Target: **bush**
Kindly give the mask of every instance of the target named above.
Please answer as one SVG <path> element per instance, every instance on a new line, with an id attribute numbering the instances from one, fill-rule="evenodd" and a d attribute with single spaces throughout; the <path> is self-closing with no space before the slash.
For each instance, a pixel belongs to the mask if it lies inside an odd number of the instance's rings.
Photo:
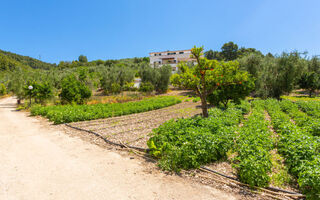
<path id="1" fill-rule="evenodd" d="M 35 81 L 28 81 L 26 85 L 23 87 L 24 93 L 24 98 L 30 98 L 28 97 L 34 98 L 36 103 L 39 103 L 44 104 L 46 100 L 47 100 L 53 97 L 53 93 L 52 86 L 47 82 L 39 83 Z M 34 88 L 31 90 L 27 87 L 31 86 Z"/>
<path id="2" fill-rule="evenodd" d="M 62 103 L 71 103 L 73 102 L 79 104 L 83 104 L 85 101 L 86 100 L 90 98 L 92 94 L 91 90 L 83 83 L 82 84 L 79 80 L 78 81 L 74 75 L 69 75 L 62 80 L 61 87 L 62 89 L 60 94 L 59 95 L 61 99 Z"/>
<path id="3" fill-rule="evenodd" d="M 170 80 L 172 69 L 170 65 L 164 65 L 158 68 L 153 68 L 149 66 L 147 67 L 142 68 L 140 72 L 141 76 L 141 79 L 142 83 L 147 83 L 147 82 L 151 83 L 154 87 L 155 90 L 159 93 L 163 93 L 167 92 Z"/>
<path id="4" fill-rule="evenodd" d="M 134 82 L 130 82 L 128 83 L 127 83 L 124 85 L 122 90 L 125 91 L 135 91 L 138 89 L 134 86 Z"/>
<path id="5" fill-rule="evenodd" d="M 139 90 L 140 92 L 144 92 L 149 94 L 154 90 L 154 86 L 149 82 L 142 82 L 140 85 Z"/>
<path id="6" fill-rule="evenodd" d="M 4 95 L 7 94 L 6 86 L 2 83 L 0 85 L 0 95 Z"/>
<path id="7" fill-rule="evenodd" d="M 120 84 L 116 83 L 112 83 L 111 88 L 111 89 L 112 94 L 119 94 L 121 92 L 121 88 Z"/>

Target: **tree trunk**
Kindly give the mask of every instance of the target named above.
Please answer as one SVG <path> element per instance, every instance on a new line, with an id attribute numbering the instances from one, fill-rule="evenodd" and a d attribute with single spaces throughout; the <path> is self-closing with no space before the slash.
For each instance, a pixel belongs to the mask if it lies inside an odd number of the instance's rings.
<path id="1" fill-rule="evenodd" d="M 200 96 L 201 100 L 202 111 L 203 117 L 207 118 L 208 116 L 208 107 L 206 98 L 202 96 Z"/>
<path id="2" fill-rule="evenodd" d="M 311 99 L 312 95 L 312 90 L 309 90 L 309 96 Z"/>

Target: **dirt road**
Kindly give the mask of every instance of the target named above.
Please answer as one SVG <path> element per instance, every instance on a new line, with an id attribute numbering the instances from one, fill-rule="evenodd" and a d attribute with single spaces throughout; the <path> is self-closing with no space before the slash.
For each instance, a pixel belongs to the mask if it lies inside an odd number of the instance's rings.
<path id="1" fill-rule="evenodd" d="M 67 199 L 76 200 L 83 199 L 87 200 L 92 199 L 172 199 L 237 199 L 235 197 L 213 188 L 204 186 L 181 178 L 177 176 L 166 175 L 162 173 L 150 174 L 144 171 L 144 167 L 140 161 L 117 153 L 86 142 L 78 138 L 70 137 L 60 129 L 47 123 L 42 122 L 34 118 L 28 117 L 27 113 L 15 111 L 15 99 L 10 98 L 0 100 L 0 199 L 10 200 L 13 199 L 30 199 L 34 200 L 39 199 Z"/>

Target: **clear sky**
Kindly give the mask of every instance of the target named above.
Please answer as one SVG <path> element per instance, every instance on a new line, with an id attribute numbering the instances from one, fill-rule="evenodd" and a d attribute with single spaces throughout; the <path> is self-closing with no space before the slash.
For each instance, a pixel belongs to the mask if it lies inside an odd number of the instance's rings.
<path id="1" fill-rule="evenodd" d="M 80 54 L 86 55 L 89 60 L 102 59 L 113 59 L 148 56 L 149 52 L 156 51 L 190 49 L 194 45 L 203 45 L 205 49 L 219 50 L 225 42 L 233 41 L 240 46 L 253 47 L 265 53 L 269 52 L 276 53 L 293 50 L 308 51 L 310 55 L 320 55 L 320 0 L 180 0 L 45 0 L 0 0 L 0 49 L 37 58 L 49 62 L 58 62 L 62 60 L 76 60 Z"/>

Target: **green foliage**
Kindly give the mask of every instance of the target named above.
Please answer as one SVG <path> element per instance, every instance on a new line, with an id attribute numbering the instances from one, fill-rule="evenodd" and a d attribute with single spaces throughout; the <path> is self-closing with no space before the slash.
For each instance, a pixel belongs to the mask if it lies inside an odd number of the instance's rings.
<path id="1" fill-rule="evenodd" d="M 140 85 L 139 90 L 140 92 L 144 92 L 150 94 L 154 89 L 154 87 L 152 83 L 148 82 L 142 82 Z"/>
<path id="2" fill-rule="evenodd" d="M 320 136 L 320 119 L 309 116 L 305 113 L 300 111 L 298 105 L 288 100 L 282 100 L 280 103 L 281 108 L 284 112 L 288 113 L 291 118 L 295 121 L 296 125 L 300 127 L 306 131 L 307 132 L 315 136 Z M 320 112 L 319 110 L 316 110 L 316 112 Z"/>
<path id="3" fill-rule="evenodd" d="M 102 72 L 102 77 L 100 81 L 101 87 L 105 92 L 107 94 L 111 93 L 118 92 L 118 93 L 123 90 L 123 88 L 127 82 L 128 83 L 133 82 L 135 74 L 134 70 L 128 67 L 124 66 L 113 66 Z M 120 86 L 120 91 L 118 90 L 115 91 L 115 86 Z M 113 84 L 113 88 L 112 86 Z"/>
<path id="4" fill-rule="evenodd" d="M 217 51 L 210 50 L 205 52 L 204 54 L 207 59 L 212 60 L 217 60 L 222 61 L 222 60 L 226 61 L 230 61 L 234 60 L 238 58 L 244 57 L 250 54 L 253 54 L 263 56 L 263 54 L 259 51 L 254 48 L 248 48 L 242 47 L 239 49 L 237 44 L 236 44 L 232 42 L 227 42 L 229 43 L 225 43 L 221 48 L 221 52 Z"/>
<path id="5" fill-rule="evenodd" d="M 0 96 L 3 95 L 7 94 L 7 90 L 5 85 L 2 83 L 0 83 Z"/>
<path id="6" fill-rule="evenodd" d="M 35 81 L 27 81 L 27 82 L 23 88 L 24 92 L 24 97 L 26 98 L 30 98 L 28 97 L 34 98 L 37 103 L 40 102 L 38 103 L 44 104 L 46 100 L 47 100 L 53 97 L 53 92 L 52 87 L 48 82 L 38 83 Z M 27 87 L 31 86 L 34 88 L 31 90 Z"/>
<path id="7" fill-rule="evenodd" d="M 151 149 L 150 154 L 159 159 L 159 165 L 163 170 L 174 171 L 179 171 L 182 169 L 196 168 L 204 164 L 219 160 L 226 157 L 226 153 L 232 146 L 235 135 L 235 129 L 242 118 L 242 114 L 249 111 L 251 104 L 245 103 L 238 107 L 232 106 L 225 110 L 214 108 L 210 110 L 210 114 L 208 118 L 202 118 L 198 116 L 192 118 L 173 120 L 167 122 L 161 125 L 160 127 L 153 130 L 152 136 L 147 143 L 150 149 Z"/>
<path id="8" fill-rule="evenodd" d="M 312 94 L 313 93 L 314 93 L 316 89 L 320 89 L 320 74 L 318 74 L 315 72 L 306 72 L 304 73 L 303 73 L 299 81 L 299 84 L 300 88 L 305 89 L 309 91 L 309 95 L 311 98 Z"/>
<path id="9" fill-rule="evenodd" d="M 200 101 L 200 98 L 198 97 L 194 97 L 192 100 L 192 102 L 196 103 L 196 102 Z"/>
<path id="10" fill-rule="evenodd" d="M 298 101 L 296 102 L 301 110 L 305 112 L 309 115 L 316 118 L 320 119 L 320 102 L 310 101 Z"/>
<path id="11" fill-rule="evenodd" d="M 298 52 L 293 52 L 291 53 L 283 53 L 282 55 L 274 57 L 272 56 L 266 56 L 264 57 L 258 54 L 251 54 L 241 58 L 239 61 L 241 68 L 247 70 L 256 79 L 255 86 L 255 95 L 264 98 L 270 97 L 280 99 L 280 96 L 284 94 L 292 91 L 297 83 L 300 76 L 302 72 L 306 67 L 308 61 L 302 58 Z"/>
<path id="12" fill-rule="evenodd" d="M 309 199 L 319 199 L 320 197 L 319 177 L 320 167 L 319 159 L 320 147 L 320 140 L 318 137 L 314 137 L 302 129 L 301 129 L 295 125 L 290 121 L 290 117 L 281 111 L 280 104 L 275 100 L 266 100 L 266 107 L 272 119 L 273 126 L 277 132 L 280 136 L 280 139 L 278 143 L 278 147 L 279 153 L 283 155 L 286 163 L 291 173 L 298 178 L 298 182 L 300 187 Z"/>
<path id="13" fill-rule="evenodd" d="M 85 101 L 86 100 L 90 98 L 92 94 L 91 90 L 83 83 L 76 79 L 75 75 L 69 75 L 62 80 L 61 87 L 61 91 L 59 95 L 61 99 L 62 103 L 71 103 L 73 102 L 79 104 L 83 104 Z"/>
<path id="14" fill-rule="evenodd" d="M 149 66 L 143 67 L 140 72 L 142 84 L 147 82 L 151 83 L 154 87 L 155 90 L 159 93 L 163 93 L 167 92 L 170 79 L 171 73 L 172 70 L 170 65 L 164 65 L 158 68 L 153 68 Z"/>
<path id="15" fill-rule="evenodd" d="M 48 118 L 48 119 L 56 124 L 67 123 L 72 122 L 92 120 L 96 119 L 112 117 L 137 113 L 158 109 L 176 104 L 182 102 L 178 99 L 173 97 L 166 96 L 168 97 L 156 97 L 145 99 L 140 101 L 123 103 L 105 104 L 83 105 L 71 105 L 49 106 L 46 107 L 42 106 L 35 106 L 31 108 L 31 115 L 41 115 Z"/>
<path id="16" fill-rule="evenodd" d="M 88 61 L 87 57 L 83 55 L 81 55 L 78 57 L 78 61 L 81 63 L 87 63 Z"/>
<path id="17" fill-rule="evenodd" d="M 215 60 L 209 60 L 201 57 L 203 49 L 202 47 L 200 48 L 194 47 L 192 50 L 193 57 L 197 60 L 198 65 L 197 63 L 194 67 L 190 67 L 184 63 L 179 64 L 179 73 L 172 75 L 171 81 L 174 86 L 176 86 L 194 90 L 201 100 L 202 106 L 203 116 L 208 118 L 207 105 L 207 96 L 212 93 L 220 87 L 224 86 L 228 86 L 237 84 L 241 84 L 249 80 L 247 72 L 240 71 L 238 62 L 219 62 Z"/>
<path id="18" fill-rule="evenodd" d="M 16 54 L 9 52 L 0 50 L 0 70 L 11 70 L 16 67 L 21 67 L 25 69 L 31 68 L 36 69 L 49 69 L 54 67 L 57 65 L 53 64 L 47 63 L 33 58 Z"/>
<path id="19" fill-rule="evenodd" d="M 257 186 L 261 187 L 268 186 L 270 181 L 269 173 L 271 172 L 272 163 L 271 162 L 271 156 L 269 151 L 273 148 L 273 142 L 271 137 L 271 133 L 269 129 L 268 124 L 265 120 L 264 105 L 263 101 L 256 100 L 252 102 L 253 107 L 252 112 L 247 121 L 244 122 L 244 124 L 240 130 L 238 139 L 236 141 L 236 147 L 237 155 L 234 159 L 234 164 L 233 166 L 237 169 L 239 177 L 241 181 L 250 185 L 251 186 Z"/>
<path id="20" fill-rule="evenodd" d="M 138 88 L 135 87 L 134 82 L 128 82 L 130 83 L 125 83 L 124 87 L 123 85 L 123 90 L 126 91 L 136 91 Z"/>
<path id="21" fill-rule="evenodd" d="M 121 92 L 121 88 L 120 84 L 116 83 L 112 83 L 111 86 L 111 93 L 114 94 L 119 94 Z"/>
<path id="22" fill-rule="evenodd" d="M 252 78 L 246 73 L 244 73 L 240 71 L 237 70 L 239 69 L 233 69 L 234 71 L 235 76 L 242 76 L 243 81 L 237 82 L 239 83 L 234 83 L 227 85 L 221 85 L 215 90 L 210 94 L 208 96 L 208 100 L 210 104 L 218 106 L 221 103 L 226 107 L 229 101 L 231 100 L 236 103 L 240 103 L 240 101 L 246 99 L 244 98 L 250 94 L 250 93 L 254 88 L 254 82 Z M 239 74 L 242 73 L 244 74 Z"/>
<path id="23" fill-rule="evenodd" d="M 211 50 L 209 50 L 205 52 L 204 55 L 207 59 L 212 60 L 223 60 L 223 58 L 220 52 Z"/>
<path id="24" fill-rule="evenodd" d="M 229 43 L 225 43 L 221 48 L 221 54 L 224 59 L 224 60 L 229 61 L 235 60 L 237 58 L 238 54 L 238 45 L 232 42 L 227 42 Z"/>

